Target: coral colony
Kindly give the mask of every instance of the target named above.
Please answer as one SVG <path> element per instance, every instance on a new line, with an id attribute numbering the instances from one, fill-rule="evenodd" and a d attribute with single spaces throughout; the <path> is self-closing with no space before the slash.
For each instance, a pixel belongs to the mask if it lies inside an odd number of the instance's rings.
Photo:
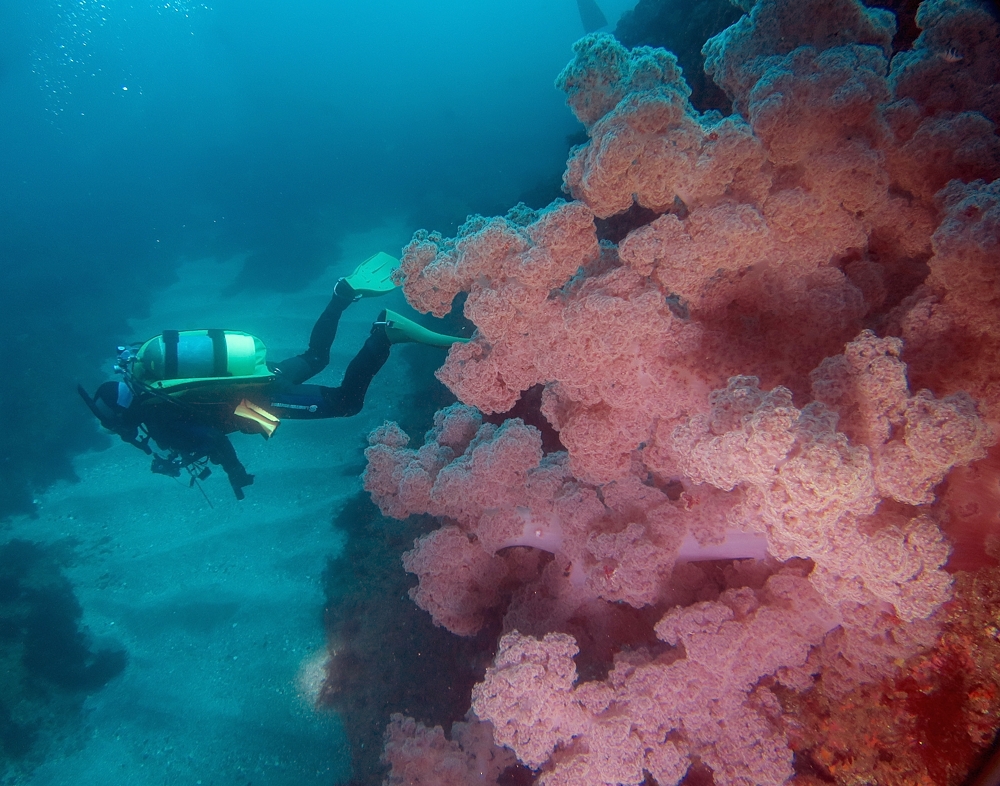
<path id="1" fill-rule="evenodd" d="M 590 138 L 572 151 L 564 178 L 569 200 L 536 212 L 520 206 L 502 218 L 471 217 L 454 240 L 420 231 L 406 249 L 400 275 L 408 301 L 420 310 L 443 316 L 463 291 L 465 315 L 479 328 L 472 343 L 454 346 L 438 376 L 461 401 L 442 411 L 418 449 L 390 422 L 371 434 L 365 485 L 386 516 L 434 515 L 441 527 L 418 540 L 403 565 L 420 579 L 411 596 L 436 622 L 459 636 L 474 635 L 490 617 L 504 620 L 492 664 L 472 693 L 470 715 L 449 734 L 397 714 L 385 735 L 389 783 L 486 784 L 520 761 L 546 786 L 680 782 L 699 773 L 720 786 L 829 783 L 958 784 L 1000 726 L 1000 575 L 997 571 L 1000 484 L 1000 200 L 1000 24 L 978 4 L 961 0 L 924 0 L 916 19 L 923 32 L 912 48 L 891 58 L 893 14 L 846 0 L 745 0 L 746 16 L 705 44 L 706 70 L 733 99 L 735 114 L 698 113 L 671 52 L 643 47 L 628 51 L 607 34 L 587 35 L 557 82 Z M 518 419 L 495 418 L 541 385 L 541 410 L 565 449 L 545 453 L 540 431 Z M 594 221 L 630 210 L 635 202 L 654 218 L 615 243 L 597 238 Z"/>

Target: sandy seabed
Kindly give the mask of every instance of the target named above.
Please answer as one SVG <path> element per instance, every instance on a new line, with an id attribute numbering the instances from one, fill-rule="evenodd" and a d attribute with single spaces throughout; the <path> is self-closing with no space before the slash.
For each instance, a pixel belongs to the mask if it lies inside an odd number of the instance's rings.
<path id="1" fill-rule="evenodd" d="M 405 406 L 405 368 L 392 356 L 370 389 L 364 412 L 351 419 L 284 423 L 270 441 L 237 433 L 232 439 L 242 460 L 256 479 L 243 502 L 236 501 L 220 467 L 202 484 L 206 497 L 186 482 L 149 473 L 149 458 L 118 440 L 107 450 L 77 457 L 75 464 L 80 483 L 60 484 L 38 498 L 38 517 L 16 519 L 0 528 L 3 541 L 18 538 L 56 547 L 67 556 L 65 571 L 84 610 L 83 623 L 95 647 L 125 647 L 129 660 L 124 673 L 87 699 L 79 733 L 51 746 L 44 762 L 18 781 L 42 786 L 116 784 L 264 784 L 271 786 L 339 783 L 350 777 L 345 733 L 336 714 L 315 712 L 303 687 L 324 646 L 322 574 L 329 558 L 341 552 L 347 536 L 331 524 L 343 501 L 359 491 L 366 433 Z M 336 280 L 377 249 L 395 253 L 406 238 L 398 226 L 344 240 L 342 255 L 309 287 L 291 295 L 249 290 L 227 298 L 222 294 L 240 271 L 239 259 L 185 261 L 175 284 L 159 294 L 148 319 L 133 322 L 131 340 L 142 340 L 165 329 L 216 327 L 245 330 L 262 337 L 275 361 L 304 350 L 312 323 L 325 306 Z M 314 381 L 335 386 L 381 308 L 407 309 L 399 292 L 354 304 L 343 317 L 329 368 Z M 111 374 L 114 346 L 105 373 Z"/>

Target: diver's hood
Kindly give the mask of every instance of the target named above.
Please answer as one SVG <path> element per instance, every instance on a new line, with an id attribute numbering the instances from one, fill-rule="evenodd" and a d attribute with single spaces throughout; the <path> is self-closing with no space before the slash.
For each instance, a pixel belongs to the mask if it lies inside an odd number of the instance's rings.
<path id="1" fill-rule="evenodd" d="M 93 397 L 87 394 L 84 388 L 79 385 L 77 389 L 79 394 L 91 411 L 104 427 L 113 431 L 122 414 L 133 402 L 134 396 L 128 385 L 124 381 L 114 382 L 109 381 L 104 383 L 98 388 Z"/>

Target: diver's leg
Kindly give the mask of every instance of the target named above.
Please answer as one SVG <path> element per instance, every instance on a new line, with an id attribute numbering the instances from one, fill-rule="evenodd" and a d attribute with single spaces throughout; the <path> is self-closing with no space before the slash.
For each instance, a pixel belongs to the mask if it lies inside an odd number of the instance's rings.
<path id="1" fill-rule="evenodd" d="M 270 402 L 270 408 L 283 419 L 313 419 L 351 416 L 360 412 L 363 406 L 366 393 L 371 381 L 388 359 L 391 345 L 382 324 L 376 324 L 361 349 L 349 364 L 340 387 L 335 388 L 313 385 L 283 386 L 275 390 Z"/>
<path id="2" fill-rule="evenodd" d="M 284 382 L 291 385 L 298 385 L 321 372 L 329 364 L 331 346 L 335 338 L 340 318 L 345 309 L 359 297 L 344 279 L 340 279 L 335 286 L 333 295 L 329 303 L 312 328 L 308 348 L 303 354 L 281 361 L 274 366 Z"/>
<path id="3" fill-rule="evenodd" d="M 342 417 L 359 413 L 363 407 L 366 394 L 370 383 L 389 357 L 391 344 L 382 325 L 375 324 L 361 349 L 349 364 L 339 387 L 325 389 L 325 395 L 331 408 L 342 411 Z"/>

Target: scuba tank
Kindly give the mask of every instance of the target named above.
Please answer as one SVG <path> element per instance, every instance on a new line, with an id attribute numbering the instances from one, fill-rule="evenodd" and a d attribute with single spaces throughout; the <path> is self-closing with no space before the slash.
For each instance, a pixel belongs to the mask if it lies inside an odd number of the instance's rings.
<path id="1" fill-rule="evenodd" d="M 241 384 L 271 381 L 275 375 L 266 365 L 266 348 L 262 341 L 253 335 L 240 331 L 209 329 L 203 330 L 167 331 L 144 342 L 133 354 L 130 350 L 124 360 L 126 377 L 141 387 L 165 392 L 199 386 L 206 381 L 216 385 L 230 383 Z"/>
<path id="2" fill-rule="evenodd" d="M 277 375 L 266 364 L 266 347 L 258 337 L 241 331 L 208 329 L 204 330 L 166 331 L 147 340 L 136 348 L 121 347 L 116 365 L 129 388 L 137 394 L 145 393 L 162 402 L 182 407 L 193 414 L 200 412 L 210 420 L 227 420 L 233 429 L 270 437 L 280 422 L 278 418 L 247 399 L 256 390 L 271 383 Z"/>

